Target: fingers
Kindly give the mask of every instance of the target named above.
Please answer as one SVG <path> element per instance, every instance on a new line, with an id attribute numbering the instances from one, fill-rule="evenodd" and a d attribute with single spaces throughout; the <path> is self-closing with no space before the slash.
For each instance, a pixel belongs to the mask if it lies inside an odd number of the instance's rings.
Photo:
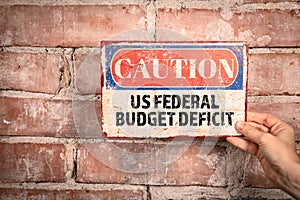
<path id="1" fill-rule="evenodd" d="M 257 129 L 262 132 L 269 133 L 270 131 L 270 129 L 263 125 L 259 124 L 255 122 L 248 122 L 248 124 L 249 124 Z"/>
<path id="2" fill-rule="evenodd" d="M 245 122 L 239 121 L 236 123 L 236 128 L 239 132 L 245 136 L 253 142 L 257 144 L 259 144 L 261 139 L 262 135 L 266 133 L 260 131 L 254 127 Z"/>
<path id="3" fill-rule="evenodd" d="M 257 145 L 242 138 L 236 137 L 228 137 L 226 138 L 228 142 L 229 142 L 233 145 L 247 152 L 253 154 L 251 155 L 256 155 L 258 151 L 258 147 Z"/>
<path id="4" fill-rule="evenodd" d="M 262 126 L 258 126 L 254 125 L 256 127 L 261 131 L 264 132 L 268 132 L 276 136 L 280 134 L 284 135 L 285 137 L 287 134 L 288 133 L 292 133 L 291 136 L 292 138 L 294 132 L 292 127 L 282 121 L 274 116 L 270 114 L 265 113 L 249 112 L 247 114 L 247 121 L 253 123 L 259 124 Z M 269 129 L 268 130 L 268 131 L 265 130 Z M 265 127 L 267 128 L 262 128 Z"/>
<path id="5" fill-rule="evenodd" d="M 265 126 L 270 129 L 276 124 L 280 123 L 284 123 L 282 121 L 274 116 L 267 113 L 249 112 L 247 112 L 247 121 L 251 122 L 255 122 L 259 124 L 261 124 Z"/>

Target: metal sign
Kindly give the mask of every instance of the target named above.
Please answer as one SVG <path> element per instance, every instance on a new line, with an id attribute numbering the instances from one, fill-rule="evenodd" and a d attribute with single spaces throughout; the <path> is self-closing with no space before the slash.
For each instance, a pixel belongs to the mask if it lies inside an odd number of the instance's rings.
<path id="1" fill-rule="evenodd" d="M 247 54 L 247 47 L 242 43 L 211 43 L 189 42 L 126 42 L 102 41 L 101 46 L 101 62 L 104 81 L 102 88 L 102 129 L 107 137 L 160 138 L 182 136 L 195 137 L 214 136 L 212 137 L 239 135 L 234 128 L 235 122 L 246 118 Z"/>

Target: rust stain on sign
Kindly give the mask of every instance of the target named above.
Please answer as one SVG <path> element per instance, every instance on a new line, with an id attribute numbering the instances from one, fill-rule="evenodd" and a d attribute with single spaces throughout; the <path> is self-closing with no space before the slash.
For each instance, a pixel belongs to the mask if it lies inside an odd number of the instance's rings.
<path id="1" fill-rule="evenodd" d="M 125 42 L 103 41 L 101 45 L 101 62 L 104 78 L 104 83 L 102 89 L 102 130 L 108 137 L 159 138 L 182 136 L 195 137 L 214 136 L 212 137 L 239 135 L 234 128 L 235 122 L 239 120 L 245 120 L 247 80 L 247 47 L 242 43 L 203 43 L 195 42 L 173 43 L 163 42 L 158 43 L 140 42 Z"/>

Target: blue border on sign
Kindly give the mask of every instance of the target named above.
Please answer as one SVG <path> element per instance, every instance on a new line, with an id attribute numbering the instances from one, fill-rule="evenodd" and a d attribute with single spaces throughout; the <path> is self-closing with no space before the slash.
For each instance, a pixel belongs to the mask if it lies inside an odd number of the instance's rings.
<path id="1" fill-rule="evenodd" d="M 161 44 L 159 43 L 155 44 L 151 43 L 147 44 L 134 44 L 130 43 L 126 44 L 122 43 L 123 44 L 111 44 L 107 44 L 103 47 L 105 52 L 105 66 L 102 66 L 105 71 L 106 77 L 105 76 L 106 82 L 105 88 L 109 89 L 118 90 L 243 90 L 243 76 L 244 70 L 243 66 L 244 56 L 244 50 L 245 46 L 241 44 L 239 45 L 227 45 L 229 44 L 223 45 L 219 44 L 211 45 L 193 43 L 189 44 Z M 114 56 L 117 52 L 122 49 L 156 49 L 227 49 L 233 52 L 237 59 L 238 63 L 238 72 L 237 76 L 235 80 L 231 85 L 226 87 L 222 86 L 218 87 L 219 86 L 209 87 L 198 86 L 178 87 L 173 87 L 175 86 L 167 87 L 122 87 L 117 84 L 116 83 L 112 76 L 111 69 L 111 63 Z"/>

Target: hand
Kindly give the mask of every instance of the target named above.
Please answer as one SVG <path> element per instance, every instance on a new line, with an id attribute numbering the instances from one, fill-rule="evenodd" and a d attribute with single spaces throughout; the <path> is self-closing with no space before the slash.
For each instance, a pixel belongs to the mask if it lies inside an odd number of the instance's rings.
<path id="1" fill-rule="evenodd" d="M 259 160 L 266 175 L 273 183 L 281 188 L 288 193 L 297 198 L 300 198 L 300 160 L 296 152 L 296 148 L 294 140 L 294 132 L 293 128 L 270 114 L 249 112 L 247 114 L 247 122 L 237 122 L 236 129 L 246 137 L 228 137 L 227 141 L 243 150 L 256 156 Z"/>

